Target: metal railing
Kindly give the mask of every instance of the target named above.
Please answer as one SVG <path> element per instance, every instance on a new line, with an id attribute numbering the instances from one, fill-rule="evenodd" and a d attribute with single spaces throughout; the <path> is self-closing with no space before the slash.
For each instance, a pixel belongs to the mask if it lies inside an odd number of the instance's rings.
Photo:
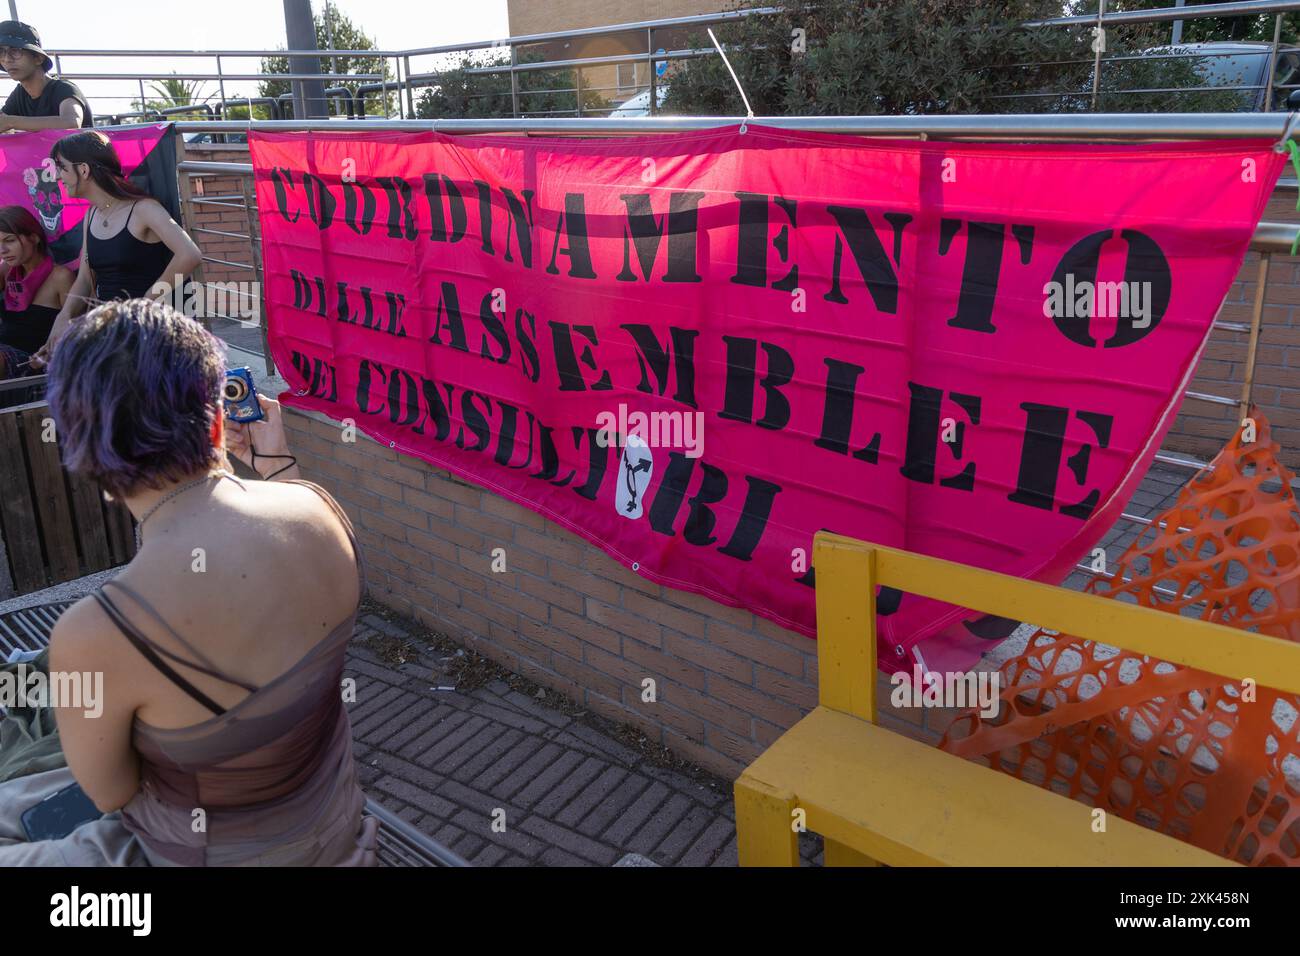
<path id="1" fill-rule="evenodd" d="M 214 112 L 227 116 L 232 104 L 264 105 L 264 98 L 237 95 L 227 89 L 226 83 L 269 80 L 319 80 L 334 89 L 351 89 L 351 97 L 327 93 L 319 108 L 327 112 L 331 102 L 341 103 L 348 115 L 367 116 L 374 109 L 385 118 L 412 119 L 418 117 L 416 91 L 439 84 L 449 67 L 417 69 L 412 60 L 468 56 L 479 51 L 499 51 L 502 61 L 471 66 L 466 72 L 473 76 L 506 75 L 510 90 L 467 94 L 470 98 L 497 97 L 509 103 L 510 117 L 521 118 L 538 112 L 525 109 L 528 96 L 573 94 L 573 107 L 550 112 L 580 116 L 617 110 L 617 101 L 604 106 L 583 106 L 584 93 L 615 91 L 649 93 L 646 111 L 653 116 L 659 111 L 658 66 L 712 54 L 709 48 L 660 47 L 661 37 L 677 43 L 690 31 L 781 12 L 780 6 L 763 7 L 400 50 L 161 50 L 123 51 L 59 49 L 49 51 L 60 74 L 72 80 L 125 80 L 138 84 L 138 95 L 110 97 L 116 100 L 132 99 L 131 109 L 96 110 L 113 121 L 137 115 L 148 101 L 144 83 L 171 78 L 217 84 Z M 1024 22 L 1022 29 L 1106 29 L 1135 25 L 1247 15 L 1274 15 L 1274 27 L 1267 68 L 1255 82 L 1194 87 L 1107 91 L 1125 93 L 1181 93 L 1233 90 L 1263 93 L 1259 108 L 1269 112 L 1274 106 L 1270 91 L 1300 89 L 1300 84 L 1278 84 L 1277 71 L 1280 60 L 1282 15 L 1300 10 L 1300 0 L 1259 0 L 1159 8 L 1154 10 L 1107 12 L 1105 0 L 1100 0 L 1098 13 Z M 174 58 L 212 60 L 216 70 L 154 75 L 62 71 L 65 59 L 127 57 Z M 267 74 L 229 71 L 229 60 L 305 57 L 336 62 L 342 58 L 363 58 L 381 65 L 376 73 Z M 1009 93 L 999 98 L 1028 100 L 1055 96 L 1086 97 L 1095 110 L 1106 66 L 1133 60 L 1133 55 L 1105 55 L 1102 42 L 1090 60 L 1065 61 L 1052 65 L 1091 64 L 1091 91 Z M 626 52 L 530 61 L 528 52 L 592 38 L 626 37 Z M 585 80 L 582 71 L 627 65 L 645 70 L 646 82 L 596 87 Z M 542 90 L 524 89 L 520 79 L 544 71 L 572 72 L 574 85 Z M 1204 52 L 1173 52 L 1159 53 L 1159 59 L 1205 58 Z M 689 33 L 693 41 L 704 34 Z"/>

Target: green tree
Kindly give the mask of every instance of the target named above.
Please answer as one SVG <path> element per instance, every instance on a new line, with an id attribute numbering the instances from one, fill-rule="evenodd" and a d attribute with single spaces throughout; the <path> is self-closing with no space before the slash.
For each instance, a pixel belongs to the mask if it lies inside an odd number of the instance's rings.
<path id="1" fill-rule="evenodd" d="M 326 6 L 324 15 L 313 12 L 318 47 L 323 50 L 330 47 L 329 39 L 332 35 L 334 49 L 365 50 L 377 49 L 376 42 L 331 4 Z M 381 75 L 387 80 L 394 80 L 391 63 L 383 57 L 343 56 L 320 58 L 321 73 L 339 75 L 364 74 Z M 291 91 L 291 81 L 268 78 L 259 84 L 259 96 L 276 98 Z M 271 75 L 291 73 L 288 57 L 274 56 L 262 59 L 260 72 Z M 359 86 L 379 81 L 343 81 L 325 80 L 326 86 L 340 85 L 348 89 L 354 97 Z M 366 98 L 367 113 L 385 112 L 380 94 L 369 94 Z M 396 110 L 396 92 L 388 94 L 387 113 Z"/>
<path id="2" fill-rule="evenodd" d="M 1231 17 L 1210 17 L 1184 21 L 1180 42 L 1187 43 L 1226 41 L 1273 41 L 1275 14 L 1265 14 Z M 1107 12 L 1116 12 L 1167 8 L 1173 5 L 1172 0 L 1107 0 Z M 1300 37 L 1300 14 L 1288 13 L 1283 15 L 1280 43 L 1295 44 Z M 1096 0 L 1074 4 L 1077 13 L 1096 13 Z M 1161 23 L 1157 28 L 1168 38 L 1172 38 L 1172 21 Z M 1186 6 L 1190 8 L 1209 2 L 1222 2 L 1222 0 L 1186 0 Z"/>
<path id="3" fill-rule="evenodd" d="M 438 73 L 427 89 L 422 91 L 416 101 L 416 115 L 421 118 L 492 118 L 512 115 L 513 99 L 509 72 L 474 73 L 476 68 L 509 64 L 509 56 L 498 53 L 476 57 L 467 53 L 455 66 Z M 577 115 L 576 76 L 572 69 L 517 71 L 519 112 L 521 116 Z M 599 115 L 610 108 L 609 102 L 595 91 L 583 89 L 582 100 L 584 113 Z M 520 56 L 520 63 L 542 62 L 544 58 L 539 54 Z"/>
<path id="4" fill-rule="evenodd" d="M 1094 58 L 1090 28 L 1022 28 L 1022 22 L 1076 12 L 1060 0 L 902 0 L 868 5 L 854 0 L 787 0 L 778 14 L 749 17 L 716 30 L 756 115 L 896 115 L 950 113 L 1057 112 L 1090 109 Z M 1132 27 L 1122 39 L 1108 37 L 1106 56 L 1129 53 L 1133 58 L 1105 65 L 1096 109 L 1104 111 L 1166 111 L 1173 108 L 1171 95 L 1131 91 L 1198 86 L 1198 76 L 1188 61 L 1137 54 L 1168 39 L 1168 28 Z M 740 97 L 719 56 L 679 60 L 669 74 L 665 113 L 732 115 L 744 113 Z M 1199 109 L 1231 109 L 1231 95 L 1199 94 Z M 693 47 L 712 47 L 706 35 L 692 39 Z M 765 6 L 769 3 L 747 2 L 741 6 Z"/>

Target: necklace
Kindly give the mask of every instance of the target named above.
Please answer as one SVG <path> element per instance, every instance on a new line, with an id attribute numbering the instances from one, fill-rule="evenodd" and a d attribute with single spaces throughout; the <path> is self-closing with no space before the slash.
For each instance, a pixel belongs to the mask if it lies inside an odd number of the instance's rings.
<path id="1" fill-rule="evenodd" d="M 146 520 L 150 517 L 164 504 L 173 498 L 190 489 L 206 482 L 213 478 L 234 477 L 232 473 L 224 469 L 222 469 L 190 482 L 174 490 L 156 502 L 138 519 L 135 529 L 135 536 L 137 552 L 142 546 L 142 527 Z"/>

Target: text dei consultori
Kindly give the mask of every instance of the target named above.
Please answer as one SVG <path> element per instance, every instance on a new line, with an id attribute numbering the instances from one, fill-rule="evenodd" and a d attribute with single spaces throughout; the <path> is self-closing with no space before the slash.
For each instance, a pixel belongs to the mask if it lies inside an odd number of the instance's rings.
<path id="1" fill-rule="evenodd" d="M 334 181 L 343 202 L 319 176 L 277 166 L 269 171 L 278 216 L 294 224 L 305 214 L 318 230 L 337 228 L 402 240 L 453 243 L 476 238 L 482 253 L 531 270 L 539 264 L 531 190 L 499 187 L 500 203 L 486 182 L 459 183 L 442 174 L 424 174 L 422 191 L 400 176 Z M 503 467 L 538 469 L 527 474 L 595 501 L 609 475 L 610 443 L 598 441 L 598 428 L 571 426 L 563 439 L 533 413 L 469 388 L 432 380 L 361 358 L 355 399 L 358 410 L 466 450 L 488 453 Z M 697 267 L 701 191 L 675 191 L 668 195 L 666 214 L 655 215 L 650 192 L 620 194 L 626 210 L 618 282 L 648 282 L 666 241 L 666 267 L 659 282 L 702 282 Z M 1013 502 L 1086 520 L 1101 496 L 1095 487 L 1073 502 L 1059 503 L 1056 493 L 1071 415 L 1093 433 L 1096 447 L 1108 447 L 1113 415 L 1024 401 L 1026 423 Z M 948 325 L 979 334 L 996 333 L 993 315 L 1004 245 L 1011 238 L 1026 264 L 1033 250 L 1034 226 L 942 219 L 939 232 L 940 255 L 965 231 L 966 249 L 957 308 Z M 725 399 L 718 417 L 778 430 L 790 423 L 791 404 L 781 390 L 795 378 L 794 360 L 785 348 L 754 338 L 723 335 L 726 351 Z M 476 316 L 481 333 L 472 344 L 456 283 L 441 282 L 436 331 L 427 341 L 504 365 L 516 360 L 523 375 L 536 384 L 543 376 L 536 316 L 516 308 L 512 331 L 494 302 L 495 290 L 483 294 Z M 779 196 L 736 192 L 737 257 L 732 283 L 789 292 L 799 287 L 798 265 L 790 261 L 790 232 L 796 225 L 796 202 Z M 911 214 L 881 213 L 894 242 L 893 259 L 880 241 L 867 208 L 826 204 L 837 230 L 826 302 L 848 304 L 841 278 L 846 248 L 878 312 L 896 314 L 900 292 L 896 261 Z M 945 396 L 968 417 L 945 444 L 960 461 L 966 425 L 979 425 L 982 398 L 912 382 L 902 474 L 911 480 L 961 491 L 974 490 L 976 463 L 968 460 L 958 473 L 939 478 L 936 462 Z M 732 483 L 726 472 L 699 459 L 703 478 L 695 495 L 686 495 L 698 461 L 674 451 L 648 513 L 651 530 L 671 537 L 682 507 L 686 506 L 685 540 L 700 545 L 716 542 L 717 510 Z M 405 338 L 405 295 L 360 288 L 291 269 L 295 309 Z M 641 376 L 636 390 L 663 397 L 675 377 L 674 401 L 695 409 L 695 330 L 672 327 L 662 341 L 648 323 L 619 324 L 635 349 Z M 850 447 L 856 387 L 865 367 L 827 356 L 817 448 L 877 464 L 882 436 L 877 432 L 861 449 Z M 1143 232 L 1125 229 L 1119 235 L 1129 246 L 1124 282 L 1149 284 L 1150 303 L 1142 322 L 1121 318 L 1105 348 L 1128 346 L 1155 331 L 1170 301 L 1171 272 L 1160 246 Z M 594 326 L 549 320 L 540 340 L 551 345 L 558 392 L 614 390 L 613 381 L 596 357 L 600 343 Z M 596 279 L 584 194 L 573 192 L 557 212 L 546 274 L 559 275 L 563 255 L 570 280 Z M 746 474 L 744 506 L 720 552 L 748 561 L 761 537 L 781 486 L 769 480 Z M 1102 246 L 1115 230 L 1102 230 L 1083 237 L 1060 258 L 1052 280 L 1063 284 L 1096 278 Z M 293 350 L 292 361 L 311 395 L 337 402 L 337 377 L 330 361 Z M 1067 340 L 1096 348 L 1087 314 L 1065 310 L 1053 320 Z M 1078 486 L 1086 487 L 1091 442 L 1065 461 Z M 786 272 L 777 278 L 769 273 L 773 251 Z M 560 467 L 569 459 L 586 462 L 584 473 Z M 428 233 L 417 230 L 416 211 L 427 215 Z M 753 410 L 760 389 L 766 400 L 761 418 Z M 471 206 L 477 210 L 478 235 L 469 227 Z M 758 374 L 760 350 L 767 368 Z M 772 238 L 773 216 L 781 228 Z"/>

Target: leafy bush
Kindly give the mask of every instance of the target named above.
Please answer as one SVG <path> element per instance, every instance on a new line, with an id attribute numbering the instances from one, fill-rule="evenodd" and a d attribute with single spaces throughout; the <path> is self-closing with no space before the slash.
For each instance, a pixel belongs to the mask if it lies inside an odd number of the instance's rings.
<path id="1" fill-rule="evenodd" d="M 512 115 L 512 96 L 509 72 L 472 73 L 475 68 L 508 64 L 508 57 L 479 58 L 466 54 L 457 65 L 438 74 L 436 80 L 416 100 L 417 117 L 435 119 L 458 118 L 492 118 Z M 576 78 L 572 69 L 522 71 L 517 73 L 519 110 L 520 116 L 576 115 Z M 582 99 L 584 112 L 593 112 L 598 116 L 611 105 L 595 91 L 584 89 Z M 522 63 L 541 62 L 542 56 L 520 57 Z"/>
<path id="2" fill-rule="evenodd" d="M 854 0 L 788 1 L 777 14 L 752 16 L 715 30 L 757 115 L 894 115 L 947 113 L 1060 112 L 1090 109 L 1094 58 L 1090 28 L 1021 28 L 1024 21 L 1062 15 L 1062 0 L 904 0 L 867 4 Z M 1194 87 L 1203 84 L 1188 60 L 1154 56 L 1110 60 L 1168 42 L 1168 24 L 1108 29 L 1098 111 L 1230 110 L 1239 108 L 1239 95 L 1222 91 L 1181 94 L 1128 91 Z M 704 115 L 743 115 L 742 101 L 719 56 L 678 61 L 670 74 L 664 112 Z M 711 47 L 706 34 L 691 38 L 693 47 Z M 756 0 L 740 6 L 772 5 Z"/>

